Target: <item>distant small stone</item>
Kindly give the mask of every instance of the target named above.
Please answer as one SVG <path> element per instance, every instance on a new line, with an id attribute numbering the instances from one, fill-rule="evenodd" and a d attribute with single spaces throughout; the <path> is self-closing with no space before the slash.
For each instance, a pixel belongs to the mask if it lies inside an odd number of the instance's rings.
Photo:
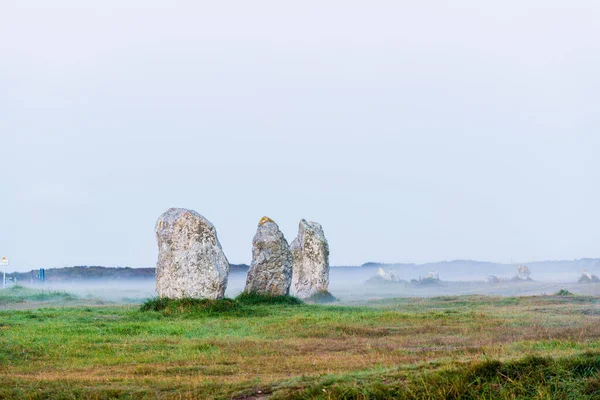
<path id="1" fill-rule="evenodd" d="M 318 292 L 325 292 L 328 290 L 329 278 L 329 247 L 322 228 L 320 224 L 302 219 L 299 224 L 299 230 L 297 238 L 292 242 L 291 249 L 293 256 L 292 294 L 297 297 L 302 298 L 307 298 Z"/>
<path id="2" fill-rule="evenodd" d="M 530 281 L 532 280 L 530 276 L 531 273 L 528 267 L 524 265 L 521 265 L 517 267 L 517 276 L 513 279 L 516 280 L 526 281 Z"/>
<path id="3" fill-rule="evenodd" d="M 434 270 L 430 270 L 428 273 L 428 275 L 426 278 L 426 279 L 437 280 L 439 281 L 440 279 L 438 271 Z"/>
<path id="4" fill-rule="evenodd" d="M 592 274 L 586 270 L 583 270 L 583 271 L 582 275 L 578 281 L 578 283 L 600 283 L 600 278 L 597 276 Z"/>
<path id="5" fill-rule="evenodd" d="M 259 223 L 256 234 L 253 239 L 252 262 L 248 272 L 246 281 L 245 292 L 252 292 L 260 294 L 279 295 L 289 295 L 292 276 L 292 262 L 293 258 L 288 244 L 283 234 L 276 223 L 268 217 L 263 217 Z"/>
<path id="6" fill-rule="evenodd" d="M 389 270 L 387 271 L 380 267 L 379 267 L 377 271 L 377 276 L 384 280 L 392 282 L 400 282 L 400 278 L 393 271 Z"/>
<path id="7" fill-rule="evenodd" d="M 224 297 L 230 268 L 229 263 L 222 250 L 215 227 L 206 218 L 194 211 L 181 208 L 171 208 L 160 216 L 156 224 L 155 230 L 158 244 L 159 254 L 156 269 L 156 289 L 159 297 L 178 299 L 186 297 L 204 299 L 220 299 Z"/>

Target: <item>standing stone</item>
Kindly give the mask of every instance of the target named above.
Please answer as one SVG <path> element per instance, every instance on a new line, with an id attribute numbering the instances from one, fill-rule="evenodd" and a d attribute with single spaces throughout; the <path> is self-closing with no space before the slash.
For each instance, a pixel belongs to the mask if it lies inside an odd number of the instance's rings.
<path id="1" fill-rule="evenodd" d="M 400 281 L 400 279 L 392 270 L 385 271 L 382 267 L 378 268 L 377 275 L 381 278 L 387 281 L 398 282 Z"/>
<path id="2" fill-rule="evenodd" d="M 327 291 L 329 282 L 329 247 L 321 225 L 315 222 L 309 222 L 303 219 L 299 224 L 299 230 L 298 237 L 291 243 L 291 250 L 294 258 L 293 263 L 292 294 L 300 298 L 307 298 L 319 291 Z"/>
<path id="3" fill-rule="evenodd" d="M 252 262 L 249 270 L 247 276 L 245 292 L 250 292 L 273 295 L 288 295 L 291 283 L 292 275 L 292 256 L 287 242 L 283 234 L 276 223 L 268 217 L 263 217 L 260 221 L 258 227 L 257 232 L 253 239 Z"/>
<path id="4" fill-rule="evenodd" d="M 517 267 L 518 272 L 517 277 L 520 280 L 531 280 L 530 275 L 530 271 L 528 267 L 523 265 L 521 265 Z"/>
<path id="5" fill-rule="evenodd" d="M 217 299 L 223 298 L 226 289 L 230 266 L 228 261 L 222 250 L 215 228 L 206 218 L 194 211 L 180 208 L 171 208 L 159 217 L 155 229 L 158 244 L 159 254 L 156 269 L 156 290 L 159 297 L 176 298 L 194 298 Z"/>

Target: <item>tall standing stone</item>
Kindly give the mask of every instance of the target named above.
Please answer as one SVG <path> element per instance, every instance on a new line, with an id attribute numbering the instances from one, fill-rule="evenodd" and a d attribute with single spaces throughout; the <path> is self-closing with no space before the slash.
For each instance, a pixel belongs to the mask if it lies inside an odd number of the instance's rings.
<path id="1" fill-rule="evenodd" d="M 250 292 L 273 295 L 288 295 L 290 289 L 292 274 L 292 255 L 290 251 L 289 246 L 283 234 L 276 223 L 268 217 L 264 217 L 260 220 L 256 234 L 253 239 L 252 262 L 247 276 L 245 292 Z"/>
<path id="2" fill-rule="evenodd" d="M 291 247 L 293 258 L 292 294 L 300 298 L 306 298 L 319 291 L 327 291 L 329 282 L 329 247 L 321 225 L 315 222 L 309 222 L 303 219 L 299 224 L 299 228 L 298 237 L 292 242 Z"/>
<path id="3" fill-rule="evenodd" d="M 156 269 L 156 289 L 159 297 L 176 298 L 195 298 L 218 299 L 223 298 L 226 289 L 230 266 L 228 261 L 222 250 L 215 228 L 206 218 L 194 211 L 180 208 L 171 208 L 160 216 L 156 224 L 155 230 L 158 244 L 159 254 Z"/>

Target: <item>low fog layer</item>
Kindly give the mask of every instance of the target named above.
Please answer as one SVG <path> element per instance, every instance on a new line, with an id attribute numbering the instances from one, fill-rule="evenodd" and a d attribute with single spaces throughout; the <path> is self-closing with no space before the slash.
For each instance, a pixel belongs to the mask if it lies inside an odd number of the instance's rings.
<path id="1" fill-rule="evenodd" d="M 457 261 L 418 265 L 406 264 L 368 264 L 362 267 L 332 267 L 330 271 L 330 292 L 344 302 L 348 302 L 395 297 L 427 297 L 445 295 L 483 294 L 488 295 L 516 296 L 551 294 L 563 289 L 574 293 L 596 295 L 600 294 L 600 283 L 584 284 L 577 283 L 584 268 L 591 274 L 600 276 L 600 260 L 576 260 L 578 261 L 540 262 L 526 264 L 531 272 L 531 281 L 510 281 L 517 273 L 517 265 L 500 265 L 491 263 L 468 261 Z M 137 303 L 156 295 L 154 278 L 117 280 L 113 279 L 91 280 L 53 281 L 33 285 L 46 289 L 67 291 L 80 297 L 122 303 Z M 235 297 L 243 290 L 246 278 L 246 272 L 237 268 L 230 274 L 226 293 L 226 297 Z M 402 282 L 378 282 L 370 278 L 376 277 L 380 268 L 386 272 L 393 272 Z M 440 279 L 436 285 L 416 285 L 410 281 L 427 277 L 431 271 L 437 271 Z M 499 278 L 499 283 L 489 283 L 484 280 L 491 274 Z M 24 285 L 32 285 L 28 282 L 18 282 Z"/>

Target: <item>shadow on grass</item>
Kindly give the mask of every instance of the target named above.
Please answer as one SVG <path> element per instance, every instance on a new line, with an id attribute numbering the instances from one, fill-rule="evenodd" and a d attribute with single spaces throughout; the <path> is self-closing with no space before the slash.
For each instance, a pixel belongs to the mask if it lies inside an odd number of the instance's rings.
<path id="1" fill-rule="evenodd" d="M 146 300 L 140 307 L 140 311 L 158 311 L 167 314 L 178 314 L 194 312 L 209 313 L 226 313 L 239 309 L 239 304 L 230 299 L 223 299 L 215 300 L 188 298 L 173 299 L 156 297 Z"/>
<path id="2" fill-rule="evenodd" d="M 323 291 L 318 291 L 309 297 L 304 300 L 308 303 L 317 304 L 325 304 L 338 302 L 340 301 L 329 292 L 325 290 L 321 290 Z"/>
<path id="3" fill-rule="evenodd" d="M 235 298 L 235 301 L 241 304 L 252 305 L 257 305 L 261 304 L 266 305 L 299 305 L 304 303 L 298 298 L 292 296 L 278 295 L 268 295 L 251 292 L 243 292 Z"/>

